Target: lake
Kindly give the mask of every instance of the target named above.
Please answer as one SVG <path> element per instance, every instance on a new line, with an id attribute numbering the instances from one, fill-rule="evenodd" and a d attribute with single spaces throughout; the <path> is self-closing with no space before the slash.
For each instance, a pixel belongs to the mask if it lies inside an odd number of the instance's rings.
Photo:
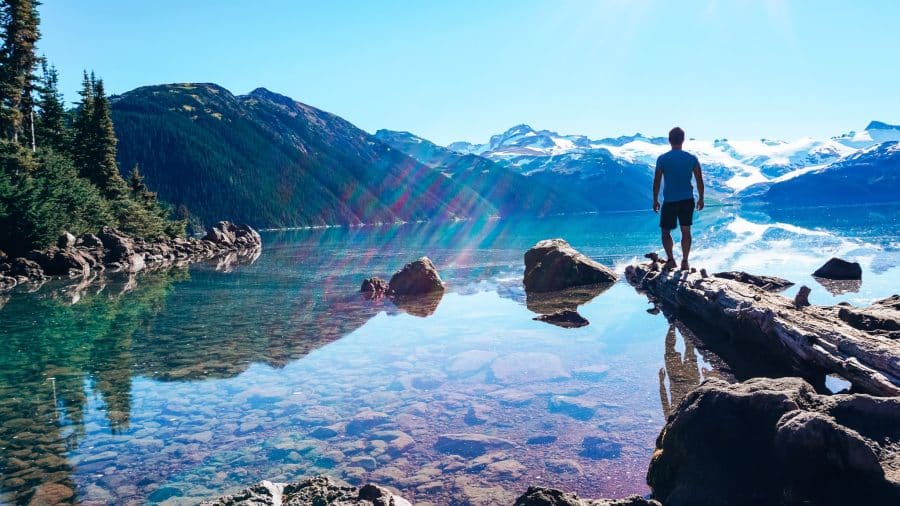
<path id="1" fill-rule="evenodd" d="M 656 438 L 674 404 L 705 377 L 740 379 L 747 374 L 706 348 L 678 319 L 660 312 L 623 280 L 580 297 L 579 312 L 592 323 L 579 329 L 563 329 L 533 319 L 548 303 L 523 293 L 523 253 L 540 239 L 562 237 L 588 256 L 622 271 L 646 252 L 659 249 L 656 216 L 647 212 L 548 218 L 265 232 L 263 254 L 251 265 L 211 264 L 133 276 L 115 275 L 82 287 L 53 282 L 32 293 L 17 291 L 2 298 L 0 330 L 0 503 L 24 503 L 36 495 L 90 504 L 141 503 L 191 504 L 268 479 L 287 482 L 323 472 L 356 484 L 371 481 L 392 486 L 419 504 L 510 502 L 532 484 L 550 485 L 593 498 L 649 493 L 644 478 Z M 761 212 L 725 207 L 703 210 L 695 227 L 693 265 L 715 271 L 737 269 L 784 277 L 798 284 L 783 293 L 791 298 L 801 283 L 811 287 L 813 304 L 865 304 L 898 292 L 900 269 L 900 207 L 886 206 Z M 357 291 L 364 277 L 385 277 L 424 254 L 433 259 L 448 287 L 444 296 L 394 302 L 365 300 Z M 832 255 L 861 262 L 864 271 L 862 285 L 823 286 L 809 275 Z"/>

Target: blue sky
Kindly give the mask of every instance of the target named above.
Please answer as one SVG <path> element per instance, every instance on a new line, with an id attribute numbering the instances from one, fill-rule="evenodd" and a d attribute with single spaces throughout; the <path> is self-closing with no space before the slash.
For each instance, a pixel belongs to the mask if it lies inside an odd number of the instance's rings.
<path id="1" fill-rule="evenodd" d="M 662 136 L 675 123 L 697 138 L 792 138 L 806 135 L 829 136 L 864 127 L 871 118 L 900 124 L 900 29 L 900 3 L 891 0 L 858 2 L 837 1 L 715 0 L 671 2 L 667 0 L 355 1 L 182 1 L 44 0 L 41 8 L 43 37 L 39 49 L 59 68 L 66 99 L 75 100 L 82 69 L 95 70 L 111 93 L 121 93 L 142 85 L 184 81 L 215 82 L 241 95 L 260 85 L 342 116 L 369 132 L 384 128 L 410 131 L 443 144 L 456 140 L 481 141 L 516 124 L 599 137 L 639 132 Z"/>

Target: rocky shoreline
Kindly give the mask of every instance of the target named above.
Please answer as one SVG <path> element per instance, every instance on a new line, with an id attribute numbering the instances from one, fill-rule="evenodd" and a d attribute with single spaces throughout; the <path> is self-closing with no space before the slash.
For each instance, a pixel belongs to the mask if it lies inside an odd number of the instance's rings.
<path id="1" fill-rule="evenodd" d="M 200 503 L 204 506 L 236 506 L 243 505 L 266 506 L 303 506 L 307 505 L 324 506 L 412 506 L 411 502 L 404 498 L 397 492 L 371 483 L 358 488 L 328 476 L 321 475 L 291 483 L 276 483 L 264 481 L 236 493 Z M 514 506 L 660 506 L 659 502 L 636 496 L 620 499 L 581 499 L 576 495 L 545 487 L 531 487 L 514 501 Z M 451 500 L 451 504 L 458 503 Z"/>
<path id="2" fill-rule="evenodd" d="M 8 258 L 5 253 L 0 252 L 0 292 L 10 290 L 19 286 L 35 289 L 50 279 L 69 279 L 80 282 L 91 278 L 102 272 L 120 272 L 133 273 L 145 270 L 154 270 L 220 258 L 226 263 L 244 259 L 255 259 L 261 252 L 262 243 L 259 233 L 248 225 L 236 225 L 227 221 L 220 221 L 213 226 L 202 239 L 194 238 L 159 238 L 153 241 L 132 237 L 113 228 L 105 227 L 97 234 L 84 234 L 77 237 L 65 231 L 59 238 L 56 245 L 44 250 L 33 250 L 22 257 Z"/>

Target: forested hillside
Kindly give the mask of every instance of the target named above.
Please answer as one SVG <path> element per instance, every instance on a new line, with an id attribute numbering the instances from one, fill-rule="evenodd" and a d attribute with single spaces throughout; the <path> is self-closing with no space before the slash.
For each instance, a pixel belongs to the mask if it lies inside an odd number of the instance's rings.
<path id="1" fill-rule="evenodd" d="M 174 84 L 143 87 L 113 98 L 113 116 L 119 141 L 119 161 L 125 166 L 139 164 L 148 181 L 168 201 L 185 205 L 204 221 L 226 219 L 266 227 L 348 224 L 460 218 L 497 214 L 498 209 L 476 191 L 382 143 L 341 118 L 260 88 L 242 97 L 214 84 Z"/>

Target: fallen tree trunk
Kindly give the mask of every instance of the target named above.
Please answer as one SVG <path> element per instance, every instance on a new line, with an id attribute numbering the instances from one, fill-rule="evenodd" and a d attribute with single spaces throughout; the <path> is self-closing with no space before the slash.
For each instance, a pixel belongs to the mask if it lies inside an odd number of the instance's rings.
<path id="1" fill-rule="evenodd" d="M 700 273 L 662 269 L 662 264 L 652 261 L 626 267 L 626 278 L 637 288 L 647 292 L 661 303 L 679 311 L 687 311 L 707 324 L 717 327 L 738 341 L 753 341 L 788 359 L 801 371 L 817 370 L 826 373 L 835 373 L 851 382 L 857 390 L 874 395 L 900 396 L 900 340 L 892 339 L 894 333 L 855 327 L 838 316 L 842 306 L 816 306 L 796 307 L 793 301 L 750 284 L 727 279 L 707 277 Z"/>

